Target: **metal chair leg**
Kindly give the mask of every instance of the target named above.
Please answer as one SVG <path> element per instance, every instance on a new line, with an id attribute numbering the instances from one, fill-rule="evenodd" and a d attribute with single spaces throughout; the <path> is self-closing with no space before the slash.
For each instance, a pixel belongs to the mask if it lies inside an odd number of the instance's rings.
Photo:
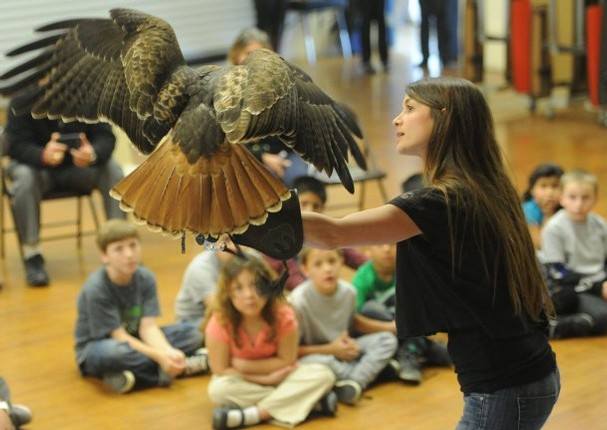
<path id="1" fill-rule="evenodd" d="M 316 60 L 315 43 L 310 29 L 309 16 L 305 13 L 300 14 L 300 21 L 302 25 L 302 29 L 304 34 L 304 40 L 307 60 L 309 64 L 315 64 Z"/>
<path id="2" fill-rule="evenodd" d="M 380 190 L 381 198 L 382 196 L 383 202 L 381 203 L 386 203 L 388 200 L 388 195 L 386 191 L 384 186 L 383 179 L 379 179 L 378 181 L 378 185 Z"/>
<path id="3" fill-rule="evenodd" d="M 350 38 L 347 26 L 345 14 L 345 9 L 337 9 L 336 12 L 336 21 L 338 26 L 341 46 L 342 52 L 342 56 L 346 59 L 350 59 L 352 55 L 352 51 L 351 47 Z"/>
<path id="4" fill-rule="evenodd" d="M 364 206 L 365 193 L 366 185 L 366 181 L 361 181 L 363 182 L 359 182 L 360 190 L 360 195 L 358 209 L 359 211 L 363 210 Z"/>
<path id="5" fill-rule="evenodd" d="M 89 205 L 95 226 L 95 228 L 98 232 L 99 226 L 99 221 L 92 193 L 91 195 L 88 196 Z"/>
<path id="6" fill-rule="evenodd" d="M 25 261 L 25 259 L 23 251 L 23 243 L 22 238 L 20 234 L 19 229 L 17 225 L 16 218 L 14 210 L 12 203 L 9 198 L 9 208 L 11 215 L 13 223 L 15 234 L 16 236 L 19 253 L 22 261 Z"/>
<path id="7" fill-rule="evenodd" d="M 77 198 L 77 246 L 79 250 L 82 248 L 82 211 L 81 198 L 79 195 Z"/>
<path id="8" fill-rule="evenodd" d="M 4 194 L 4 189 L 0 190 L 0 254 L 2 259 L 6 258 L 5 257 L 5 232 L 4 201 L 6 197 Z"/>

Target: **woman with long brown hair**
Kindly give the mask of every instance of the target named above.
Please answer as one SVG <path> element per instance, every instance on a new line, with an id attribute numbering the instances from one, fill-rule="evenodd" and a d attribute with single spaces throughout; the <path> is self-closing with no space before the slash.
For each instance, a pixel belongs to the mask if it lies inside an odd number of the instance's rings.
<path id="1" fill-rule="evenodd" d="M 464 397 L 464 413 L 456 429 L 539 429 L 547 419 L 558 397 L 560 384 L 556 361 L 546 335 L 547 317 L 553 314 L 552 305 L 539 269 L 517 194 L 507 174 L 501 152 L 495 138 L 491 113 L 481 92 L 467 80 L 453 78 L 418 80 L 407 87 L 402 111 L 393 121 L 396 131 L 396 150 L 401 154 L 419 156 L 423 161 L 427 188 L 401 195 L 385 205 L 337 219 L 314 213 L 303 212 L 305 242 L 309 245 L 325 248 L 345 247 L 397 242 L 397 307 L 396 320 L 399 338 L 430 335 L 437 332 L 448 332 L 448 346 Z"/>

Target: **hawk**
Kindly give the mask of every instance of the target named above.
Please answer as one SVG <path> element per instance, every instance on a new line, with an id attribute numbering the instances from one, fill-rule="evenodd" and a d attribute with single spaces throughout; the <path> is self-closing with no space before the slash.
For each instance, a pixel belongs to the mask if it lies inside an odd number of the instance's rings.
<path id="1" fill-rule="evenodd" d="M 36 30 L 49 35 L 8 52 L 7 57 L 37 50 L 37 55 L 1 75 L 0 94 L 11 95 L 37 84 L 32 96 L 15 108 L 39 118 L 61 119 L 65 121 L 109 122 L 121 128 L 140 151 L 150 155 L 139 167 L 115 186 L 111 194 L 121 202 L 121 207 L 152 228 L 180 236 L 187 232 L 212 238 L 225 234 L 243 234 L 250 226 L 263 224 L 270 213 L 279 211 L 291 194 L 285 185 L 268 171 L 242 144 L 275 135 L 320 170 L 330 175 L 336 171 L 345 188 L 352 193 L 354 188 L 347 164 L 349 150 L 360 167 L 365 168 L 365 160 L 353 136 L 363 137 L 354 114 L 346 107 L 334 101 L 315 84 L 307 74 L 272 51 L 261 49 L 250 54 L 243 65 L 190 67 L 186 63 L 172 27 L 162 19 L 134 10 L 113 8 L 108 19 L 71 19 L 46 25 Z"/>

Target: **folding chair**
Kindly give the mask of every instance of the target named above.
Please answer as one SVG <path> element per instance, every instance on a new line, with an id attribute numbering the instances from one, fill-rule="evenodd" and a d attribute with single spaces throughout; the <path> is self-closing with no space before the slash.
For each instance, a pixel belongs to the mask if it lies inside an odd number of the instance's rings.
<path id="1" fill-rule="evenodd" d="M 45 236 L 41 236 L 40 241 L 58 240 L 72 237 L 76 237 L 78 250 L 82 248 L 82 237 L 86 235 L 95 234 L 99 226 L 99 220 L 95 204 L 92 195 L 92 191 L 87 193 L 81 193 L 70 191 L 54 190 L 43 195 L 42 202 L 47 201 L 72 198 L 76 198 L 76 219 L 44 223 L 41 223 L 40 229 L 62 227 L 75 224 L 77 230 L 73 233 L 68 233 Z M 3 259 L 5 256 L 5 235 L 8 233 L 15 233 L 21 258 L 23 259 L 22 241 L 18 229 L 5 226 L 5 211 L 4 207 L 6 202 L 12 217 L 13 226 L 16 226 L 15 219 L 16 219 L 12 204 L 12 195 L 10 189 L 10 179 L 7 174 L 6 167 L 8 163 L 8 147 L 9 143 L 4 132 L 0 129 L 0 199 L 0 254 Z M 88 200 L 91 212 L 95 226 L 95 230 L 83 231 L 82 224 L 82 199 L 84 198 Z"/>

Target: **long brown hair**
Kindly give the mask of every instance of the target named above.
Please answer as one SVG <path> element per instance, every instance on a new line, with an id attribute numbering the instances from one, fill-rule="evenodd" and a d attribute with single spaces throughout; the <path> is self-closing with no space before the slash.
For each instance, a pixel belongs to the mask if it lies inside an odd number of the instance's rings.
<path id="1" fill-rule="evenodd" d="M 466 215 L 465 225 L 472 226 L 471 234 L 479 247 L 481 255 L 487 256 L 488 246 L 496 250 L 492 261 L 483 261 L 483 268 L 489 281 L 496 287 L 497 283 L 498 268 L 503 264 L 509 292 L 515 313 L 520 314 L 523 309 L 532 319 L 538 319 L 544 310 L 549 316 L 555 313 L 544 281 L 516 191 L 506 171 L 502 153 L 495 139 L 492 115 L 481 91 L 469 81 L 457 78 L 430 78 L 411 83 L 406 90 L 407 95 L 418 102 L 430 107 L 434 124 L 426 154 L 424 174 L 428 184 L 442 192 L 447 200 L 453 271 L 456 266 L 455 257 L 463 253 L 461 237 L 464 232 L 455 232 L 453 225 L 463 225 L 452 219 L 452 213 Z M 497 239 L 497 243 L 487 243 L 492 238 Z M 461 249 L 455 249 L 458 241 Z"/>
<path id="2" fill-rule="evenodd" d="M 202 325 L 203 332 L 208 322 L 213 314 L 217 314 L 222 324 L 230 326 L 231 336 L 234 340 L 237 346 L 241 346 L 239 342 L 238 329 L 242 320 L 242 316 L 238 310 L 234 307 L 230 295 L 231 287 L 234 280 L 244 271 L 249 271 L 255 276 L 256 282 L 266 282 L 275 278 L 275 273 L 269 268 L 265 262 L 251 254 L 247 253 L 245 258 L 236 257 L 231 259 L 222 267 L 218 281 L 217 288 L 212 300 L 210 308 L 206 314 L 205 319 Z M 270 327 L 270 340 L 274 339 L 276 332 L 275 326 L 276 312 L 278 305 L 285 302 L 282 297 L 270 296 L 261 311 L 261 316 Z"/>

